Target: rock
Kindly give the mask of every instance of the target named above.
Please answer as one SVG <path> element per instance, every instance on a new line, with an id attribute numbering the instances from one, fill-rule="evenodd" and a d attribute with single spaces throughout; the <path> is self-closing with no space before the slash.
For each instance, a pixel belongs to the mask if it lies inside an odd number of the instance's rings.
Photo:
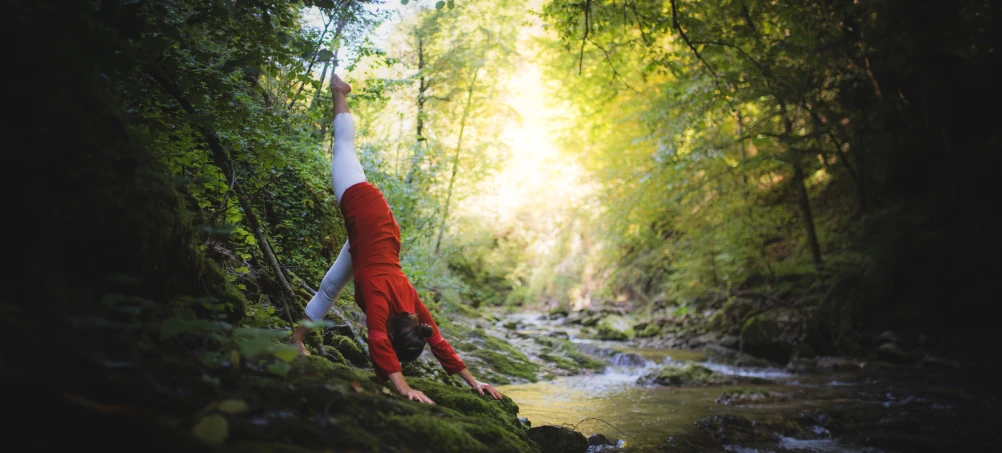
<path id="1" fill-rule="evenodd" d="M 721 346 L 732 349 L 736 349 L 740 347 L 740 340 L 737 336 L 733 335 L 723 335 L 718 342 Z"/>
<path id="2" fill-rule="evenodd" d="M 558 307 L 548 312 L 548 318 L 552 320 L 552 319 L 556 319 L 569 316 L 569 312 L 566 308 L 562 307 Z"/>
<path id="3" fill-rule="evenodd" d="M 660 336 L 662 332 L 662 327 L 655 323 L 648 323 L 642 327 L 644 328 L 634 329 L 638 331 L 637 336 L 643 338 L 647 338 Z"/>
<path id="4" fill-rule="evenodd" d="M 634 336 L 634 332 L 627 320 L 621 316 L 617 315 L 608 315 L 597 324 L 598 338 L 603 340 L 620 341 L 628 340 Z"/>
<path id="5" fill-rule="evenodd" d="M 792 345 L 780 340 L 782 332 L 778 322 L 764 314 L 761 314 L 748 319 L 742 328 L 740 336 L 740 350 L 751 355 L 764 358 L 777 363 L 787 363 L 792 355 Z"/>
<path id="6" fill-rule="evenodd" d="M 927 354 L 919 361 L 917 365 L 922 368 L 939 369 L 956 369 L 960 367 L 959 362 L 948 360 L 944 358 Z"/>
<path id="7" fill-rule="evenodd" d="M 881 345 L 876 349 L 875 354 L 878 359 L 888 362 L 898 364 L 914 364 L 924 357 L 920 352 L 905 352 L 895 343 L 888 342 Z"/>
<path id="8" fill-rule="evenodd" d="M 806 343 L 798 343 L 793 346 L 792 358 L 812 358 L 816 356 L 815 351 L 813 347 Z"/>
<path id="9" fill-rule="evenodd" d="M 721 376 L 705 367 L 693 364 L 689 364 L 684 366 L 669 365 L 638 379 L 638 383 L 645 385 L 653 384 L 667 386 L 702 386 L 710 384 L 720 379 L 717 379 Z"/>
<path id="10" fill-rule="evenodd" d="M 609 358 L 609 363 L 614 366 L 627 367 L 642 367 L 647 364 L 647 360 L 637 354 L 617 352 Z"/>
<path id="11" fill-rule="evenodd" d="M 607 437 L 601 434 L 595 434 L 589 437 L 588 436 L 588 441 L 589 445 L 593 446 L 602 445 L 610 445 L 609 441 Z"/>
<path id="12" fill-rule="evenodd" d="M 543 452 L 552 453 L 586 453 L 589 446 L 589 441 L 580 433 L 564 427 L 552 426 L 542 426 L 540 427 L 530 428 L 527 433 L 530 440 L 538 444 Z"/>
<path id="13" fill-rule="evenodd" d="M 555 330 L 548 333 L 547 336 L 554 338 L 567 339 L 569 339 L 569 335 L 568 333 L 564 331 Z"/>
<path id="14" fill-rule="evenodd" d="M 335 335 L 330 338 L 329 345 L 338 351 L 344 358 L 357 367 L 364 368 L 371 366 L 369 360 L 369 354 L 363 351 L 357 342 L 351 338 L 343 336 Z"/>
<path id="15" fill-rule="evenodd" d="M 602 318 L 599 316 L 589 316 L 591 317 L 587 317 L 582 320 L 582 325 L 586 327 L 593 327 L 597 325 L 601 320 Z"/>
<path id="16" fill-rule="evenodd" d="M 738 366 L 761 367 L 775 367 L 779 365 L 764 359 L 758 358 L 740 351 L 715 345 L 708 345 L 703 348 L 708 360 L 717 363 Z"/>
<path id="17" fill-rule="evenodd" d="M 520 424 L 521 425 L 526 428 L 531 428 L 531 421 L 526 417 L 519 417 L 518 420 Z"/>
<path id="18" fill-rule="evenodd" d="M 519 323 L 515 321 L 508 321 L 503 324 L 503 327 L 509 330 L 515 330 L 519 327 Z"/>
<path id="19" fill-rule="evenodd" d="M 780 401 L 786 401 L 790 399 L 790 394 L 779 393 L 761 389 L 751 388 L 747 389 L 738 389 L 725 392 L 715 400 L 715 404 L 732 405 L 759 404 Z"/>
<path id="20" fill-rule="evenodd" d="M 588 438 L 589 445 L 595 447 L 603 447 L 607 446 L 620 447 L 625 443 L 623 441 L 616 439 L 612 439 L 608 438 L 604 435 L 600 434 L 594 434 Z M 609 451 L 606 449 L 591 449 L 588 451 Z"/>

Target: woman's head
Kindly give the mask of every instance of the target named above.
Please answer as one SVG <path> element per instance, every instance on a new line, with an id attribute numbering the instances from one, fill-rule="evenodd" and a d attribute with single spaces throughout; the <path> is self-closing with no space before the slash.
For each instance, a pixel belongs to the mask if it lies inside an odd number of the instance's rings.
<path id="1" fill-rule="evenodd" d="M 432 336 L 433 330 L 430 325 L 420 323 L 416 315 L 404 312 L 399 314 L 391 320 L 388 331 L 392 345 L 400 362 L 409 362 L 414 360 L 422 353 L 428 337 Z"/>

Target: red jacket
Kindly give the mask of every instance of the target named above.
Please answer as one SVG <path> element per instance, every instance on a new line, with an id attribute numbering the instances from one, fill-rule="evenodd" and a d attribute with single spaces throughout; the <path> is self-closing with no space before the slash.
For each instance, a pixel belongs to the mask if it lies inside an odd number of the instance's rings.
<path id="1" fill-rule="evenodd" d="M 355 286 L 356 302 L 366 314 L 367 320 L 369 351 L 378 379 L 383 382 L 389 374 L 401 371 L 401 366 L 387 334 L 387 322 L 400 312 L 416 313 L 419 321 L 432 326 L 433 334 L 427 339 L 432 352 L 449 375 L 462 371 L 466 366 L 443 337 L 425 305 L 420 300 L 416 291 L 402 271 L 399 258 L 400 248 L 400 229 L 382 193 L 370 183 L 364 182 L 349 187 L 342 196 L 341 205 L 349 240 Z"/>

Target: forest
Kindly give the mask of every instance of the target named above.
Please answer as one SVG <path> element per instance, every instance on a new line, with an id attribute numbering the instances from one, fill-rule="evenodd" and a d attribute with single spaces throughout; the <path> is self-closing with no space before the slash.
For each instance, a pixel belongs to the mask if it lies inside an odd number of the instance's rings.
<path id="1" fill-rule="evenodd" d="M 1002 447 L 994 306 L 1000 238 L 991 231 L 993 172 L 1000 163 L 999 2 L 860 0 L 104 0 L 71 2 L 15 0 L 4 5 L 10 63 L 7 185 L 14 290 L 2 300 L 0 374 L 12 395 L 6 405 L 26 435 L 48 426 L 71 433 L 23 436 L 30 451 L 91 445 L 105 450 L 276 452 L 882 452 L 993 451 Z M 412 402 L 377 375 L 357 271 L 324 320 L 310 321 L 304 310 L 353 231 L 332 187 L 334 73 L 353 87 L 347 98 L 355 124 L 355 150 L 367 180 L 382 193 L 399 228 L 399 266 L 470 373 L 503 393 L 501 400 L 476 393 L 428 352 L 401 367 L 407 381 L 438 404 Z M 290 336 L 299 325 L 309 328 L 303 357 Z"/>

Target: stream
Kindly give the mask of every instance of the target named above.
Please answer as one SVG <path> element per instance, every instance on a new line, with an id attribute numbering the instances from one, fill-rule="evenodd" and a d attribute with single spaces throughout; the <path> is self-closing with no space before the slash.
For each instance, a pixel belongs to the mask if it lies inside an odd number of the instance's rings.
<path id="1" fill-rule="evenodd" d="M 766 451 L 857 452 L 940 451 L 927 438 L 939 439 L 940 434 L 960 436 L 956 444 L 997 445 L 999 441 L 993 427 L 998 420 L 999 406 L 994 398 L 981 399 L 951 386 L 959 370 L 921 370 L 864 364 L 841 371 L 794 373 L 778 368 L 743 368 L 708 362 L 702 351 L 670 350 L 631 347 L 629 343 L 592 340 L 577 337 L 573 327 L 539 315 L 515 314 L 503 320 L 520 322 L 521 331 L 509 336 L 509 342 L 562 330 L 583 353 L 608 361 L 605 372 L 558 377 L 542 382 L 504 386 L 500 389 L 520 406 L 520 417 L 526 417 L 533 426 L 565 425 L 591 437 L 594 433 L 621 440 L 618 451 L 660 451 L 694 430 L 694 424 L 707 417 L 734 414 L 756 422 L 779 422 L 807 417 L 808 436 L 789 437 L 776 433 L 765 441 L 774 446 L 765 449 L 727 443 L 725 431 L 723 450 L 744 453 Z M 636 380 L 666 364 L 681 364 L 695 362 L 722 374 L 763 378 L 770 383 L 695 387 L 643 386 Z M 724 404 L 715 402 L 725 391 L 738 389 L 764 390 L 780 396 L 778 400 L 747 404 Z M 859 421 L 861 428 L 845 422 L 835 423 L 827 411 L 842 411 L 842 418 Z M 886 445 L 912 445 L 918 448 L 895 449 Z M 883 442 L 884 448 L 869 446 Z M 603 450 L 593 446 L 590 451 Z"/>

